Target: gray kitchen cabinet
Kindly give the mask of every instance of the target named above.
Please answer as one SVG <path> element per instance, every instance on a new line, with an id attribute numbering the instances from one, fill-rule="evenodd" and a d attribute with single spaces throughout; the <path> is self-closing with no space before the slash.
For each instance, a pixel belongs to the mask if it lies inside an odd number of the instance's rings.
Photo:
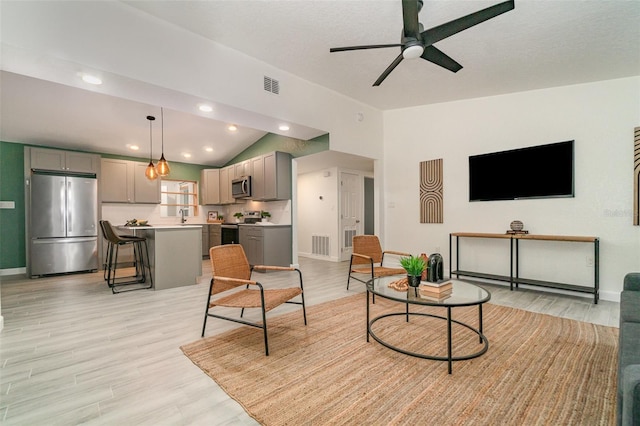
<path id="1" fill-rule="evenodd" d="M 219 224 L 213 224 L 208 226 L 209 230 L 209 247 L 213 247 L 221 245 L 222 242 L 221 237 L 221 225 Z"/>
<path id="2" fill-rule="evenodd" d="M 220 169 L 220 204 L 231 204 L 235 202 L 235 200 L 232 196 L 231 185 L 232 180 L 235 179 L 235 169 L 233 165 Z"/>
<path id="3" fill-rule="evenodd" d="M 102 202 L 111 203 L 136 203 L 159 204 L 160 198 L 161 180 L 157 179 L 152 181 L 148 180 L 144 174 L 147 166 L 146 163 L 115 159 L 106 159 L 102 159 L 101 169 L 101 183 L 100 181 Z"/>
<path id="4" fill-rule="evenodd" d="M 252 200 L 264 200 L 264 160 L 263 156 L 251 158 L 252 166 Z"/>
<path id="5" fill-rule="evenodd" d="M 292 241 L 291 226 L 283 226 L 241 225 L 239 229 L 239 242 L 243 247 L 248 260 L 251 265 L 290 266 L 292 261 Z"/>
<path id="6" fill-rule="evenodd" d="M 97 173 L 100 160 L 100 156 L 96 154 L 92 154 L 69 151 L 40 148 L 31 148 L 30 163 L 32 169 L 72 172 L 91 173 Z"/>
<path id="7" fill-rule="evenodd" d="M 233 178 L 240 178 L 246 176 L 250 176 L 252 175 L 251 164 L 252 166 L 251 160 L 247 160 L 234 164 L 234 173 L 235 177 Z"/>
<path id="8" fill-rule="evenodd" d="M 210 245 L 209 238 L 209 225 L 202 225 L 202 257 L 208 257 L 209 255 L 209 243 Z"/>
<path id="9" fill-rule="evenodd" d="M 201 205 L 217 205 L 221 204 L 220 189 L 220 169 L 205 169 L 201 171 L 201 192 L 202 196 L 201 201 Z"/>
<path id="10" fill-rule="evenodd" d="M 252 159 L 253 166 L 252 193 L 253 200 L 287 200 L 291 198 L 291 187 L 292 183 L 291 174 L 291 155 L 287 153 L 275 151 Z"/>

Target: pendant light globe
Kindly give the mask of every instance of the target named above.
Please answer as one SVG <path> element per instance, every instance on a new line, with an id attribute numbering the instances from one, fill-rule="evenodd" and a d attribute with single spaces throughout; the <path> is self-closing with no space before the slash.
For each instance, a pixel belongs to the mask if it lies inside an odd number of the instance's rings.
<path id="1" fill-rule="evenodd" d="M 149 120 L 150 130 L 150 161 L 145 171 L 145 175 L 147 179 L 152 180 L 157 179 L 158 175 L 152 159 L 152 123 L 156 118 L 153 116 L 147 116 L 147 120 Z"/>
<path id="2" fill-rule="evenodd" d="M 170 168 L 168 163 L 164 156 L 164 136 L 163 138 L 164 130 L 164 126 L 163 109 L 161 106 L 161 128 L 162 146 L 162 150 L 161 157 L 157 165 L 157 171 L 160 177 L 164 177 L 170 174 Z"/>

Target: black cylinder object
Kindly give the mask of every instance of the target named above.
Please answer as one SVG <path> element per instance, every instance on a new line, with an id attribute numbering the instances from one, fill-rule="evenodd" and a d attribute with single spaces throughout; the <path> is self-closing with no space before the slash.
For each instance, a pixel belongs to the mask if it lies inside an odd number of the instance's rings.
<path id="1" fill-rule="evenodd" d="M 442 256 L 438 253 L 434 253 L 429 256 L 429 260 L 427 277 L 427 281 L 432 282 L 437 282 L 443 279 L 443 261 Z"/>

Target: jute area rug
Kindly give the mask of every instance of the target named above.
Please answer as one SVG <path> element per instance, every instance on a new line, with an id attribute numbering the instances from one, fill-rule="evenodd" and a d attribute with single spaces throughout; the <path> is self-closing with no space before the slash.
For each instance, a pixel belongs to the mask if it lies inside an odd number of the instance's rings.
<path id="1" fill-rule="evenodd" d="M 308 326 L 304 327 L 300 311 L 268 318 L 270 356 L 264 356 L 262 330 L 244 327 L 199 340 L 181 347 L 186 356 L 212 378 L 256 420 L 264 425 L 385 425 L 389 424 L 428 425 L 610 425 L 615 423 L 618 329 L 488 304 L 484 305 L 484 332 L 489 340 L 489 351 L 477 359 L 454 362 L 452 375 L 447 374 L 446 362 L 426 360 L 397 353 L 372 340 L 366 342 L 366 295 L 360 294 L 307 308 Z M 425 317 L 412 317 L 407 324 L 403 317 L 389 317 L 374 324 L 374 333 L 390 342 L 416 351 L 446 356 L 446 321 Z M 479 349 L 478 337 L 463 327 L 454 325 L 453 355 L 471 354 Z M 477 326 L 477 308 L 453 308 L 453 318 Z M 403 310 L 404 306 L 377 297 L 372 314 Z M 446 315 L 445 308 L 423 308 L 424 312 Z M 215 319 L 210 319 L 209 330 L 215 328 Z"/>

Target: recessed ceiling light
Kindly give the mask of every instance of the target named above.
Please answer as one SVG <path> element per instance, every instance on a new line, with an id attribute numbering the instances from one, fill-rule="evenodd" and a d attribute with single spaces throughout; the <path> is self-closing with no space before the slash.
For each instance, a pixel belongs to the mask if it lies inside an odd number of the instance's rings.
<path id="1" fill-rule="evenodd" d="M 285 124 L 281 124 L 280 127 L 277 128 L 281 130 L 284 132 L 288 131 L 290 127 Z"/>
<path id="2" fill-rule="evenodd" d="M 191 154 L 189 153 L 184 153 L 182 154 L 184 158 L 191 158 Z"/>
<path id="3" fill-rule="evenodd" d="M 102 80 L 98 77 L 93 75 L 87 74 L 82 74 L 82 80 L 87 83 L 94 85 L 98 85 L 102 84 Z"/>
<path id="4" fill-rule="evenodd" d="M 227 127 L 229 131 L 235 131 L 237 130 L 237 126 L 236 126 L 233 124 L 232 124 Z"/>
<path id="5" fill-rule="evenodd" d="M 209 152 L 213 152 L 213 148 L 211 147 L 205 147 L 205 151 Z"/>
<path id="6" fill-rule="evenodd" d="M 137 145 L 128 145 L 128 148 L 131 150 L 135 151 L 139 150 L 139 146 Z"/>
<path id="7" fill-rule="evenodd" d="M 199 104 L 199 110 L 203 112 L 211 112 L 213 111 L 213 107 L 209 105 L 205 104 L 201 104 L 200 106 Z"/>

